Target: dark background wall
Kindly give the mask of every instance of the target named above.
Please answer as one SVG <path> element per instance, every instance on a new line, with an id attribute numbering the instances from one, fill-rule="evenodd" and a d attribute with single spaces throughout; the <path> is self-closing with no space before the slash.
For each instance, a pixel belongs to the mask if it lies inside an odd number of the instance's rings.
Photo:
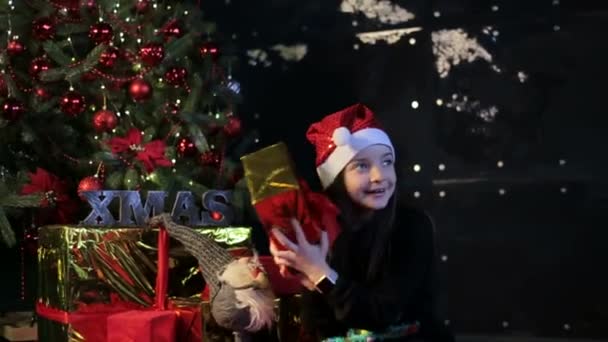
<path id="1" fill-rule="evenodd" d="M 528 335 L 608 338 L 608 285 L 604 274 L 608 260 L 606 223 L 607 191 L 604 176 L 607 165 L 605 132 L 607 128 L 605 84 L 608 52 L 604 30 L 608 21 L 608 11 L 590 2 L 521 1 L 392 1 L 416 15 L 416 19 L 396 25 L 383 24 L 360 13 L 340 13 L 340 1 L 253 1 L 203 2 L 208 15 L 218 19 L 219 29 L 236 42 L 243 53 L 241 67 L 233 73 L 240 82 L 245 101 L 239 111 L 249 125 L 260 128 L 261 147 L 280 140 L 286 141 L 297 161 L 300 173 L 315 184 L 313 151 L 303 136 L 309 124 L 323 116 L 360 100 L 372 108 L 383 121 L 397 145 L 402 199 L 430 211 L 436 220 L 440 261 L 443 315 L 447 323 L 460 333 L 499 333 Z M 478 60 L 453 66 L 447 77 L 440 77 L 435 64 L 432 37 L 439 30 L 460 28 L 492 55 L 492 62 Z M 357 33 L 409 27 L 421 28 L 393 43 L 364 44 L 356 38 Z M 299 61 L 284 61 L 271 47 L 277 44 L 299 44 L 307 45 L 307 54 Z M 481 109 L 496 107 L 495 119 L 486 121 L 480 117 Z M 246 54 L 253 49 L 261 49 L 269 55 L 263 62 Z"/>

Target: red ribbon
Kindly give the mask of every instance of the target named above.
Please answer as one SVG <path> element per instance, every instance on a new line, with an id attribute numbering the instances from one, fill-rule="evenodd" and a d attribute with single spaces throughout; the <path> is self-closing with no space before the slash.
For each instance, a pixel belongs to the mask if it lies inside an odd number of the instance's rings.
<path id="1" fill-rule="evenodd" d="M 168 253 L 169 247 L 169 243 L 168 234 L 165 227 L 160 227 L 158 238 L 158 254 L 157 259 L 158 266 L 156 282 L 156 310 L 166 310 L 166 302 L 168 282 L 168 267 L 169 257 Z"/>

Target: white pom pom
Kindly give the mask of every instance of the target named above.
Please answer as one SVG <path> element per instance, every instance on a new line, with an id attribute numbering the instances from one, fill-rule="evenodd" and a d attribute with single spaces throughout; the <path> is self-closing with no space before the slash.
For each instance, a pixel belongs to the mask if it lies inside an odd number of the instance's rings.
<path id="1" fill-rule="evenodd" d="M 333 133 L 332 138 L 333 141 L 337 146 L 341 146 L 349 144 L 351 136 L 351 134 L 347 127 L 340 127 L 336 129 L 335 129 Z"/>

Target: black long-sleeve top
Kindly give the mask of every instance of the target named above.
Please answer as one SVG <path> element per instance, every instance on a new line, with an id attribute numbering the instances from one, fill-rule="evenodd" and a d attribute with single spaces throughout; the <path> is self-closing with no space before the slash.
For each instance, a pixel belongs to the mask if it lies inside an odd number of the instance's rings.
<path id="1" fill-rule="evenodd" d="M 453 341 L 453 337 L 436 317 L 434 297 L 435 287 L 435 258 L 433 225 L 428 216 L 421 212 L 407 208 L 403 208 L 398 211 L 386 255 L 378 276 L 371 280 L 366 278 L 370 257 L 371 243 L 375 227 L 364 227 L 357 231 L 344 230 L 335 242 L 330 253 L 329 264 L 339 275 L 334 288 L 327 294 L 307 291 L 303 296 L 302 318 L 305 330 L 319 339 L 334 336 L 345 336 L 348 329 L 353 328 L 381 332 L 390 326 L 417 321 L 421 326 L 416 337 L 424 341 L 441 342 Z"/>

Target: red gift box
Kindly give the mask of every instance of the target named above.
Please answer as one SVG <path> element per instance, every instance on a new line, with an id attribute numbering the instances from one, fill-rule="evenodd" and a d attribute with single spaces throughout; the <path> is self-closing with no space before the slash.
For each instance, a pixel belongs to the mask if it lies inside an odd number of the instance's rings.
<path id="1" fill-rule="evenodd" d="M 286 248 L 269 232 L 274 228 L 278 228 L 293 242 L 297 241 L 291 220 L 295 218 L 300 224 L 308 242 L 312 244 L 319 244 L 322 230 L 327 231 L 330 247 L 341 230 L 337 221 L 338 211 L 337 207 L 324 195 L 311 190 L 305 181 L 299 179 L 299 185 L 298 189 L 288 190 L 272 196 L 263 199 L 254 205 L 256 211 L 261 222 L 274 244 L 281 249 Z"/>
<path id="2" fill-rule="evenodd" d="M 107 334 L 108 342 L 178 342 L 200 341 L 202 332 L 200 304 L 193 307 L 181 306 L 175 302 L 167 301 L 169 249 L 169 237 L 165 228 L 161 227 L 158 238 L 158 270 L 156 284 L 156 293 L 155 304 L 152 308 L 139 310 L 132 310 L 108 316 L 107 321 Z"/>
<path id="3" fill-rule="evenodd" d="M 133 310 L 109 316 L 107 320 L 107 341 L 118 342 L 175 342 L 177 314 L 173 311 L 143 311 Z"/>

